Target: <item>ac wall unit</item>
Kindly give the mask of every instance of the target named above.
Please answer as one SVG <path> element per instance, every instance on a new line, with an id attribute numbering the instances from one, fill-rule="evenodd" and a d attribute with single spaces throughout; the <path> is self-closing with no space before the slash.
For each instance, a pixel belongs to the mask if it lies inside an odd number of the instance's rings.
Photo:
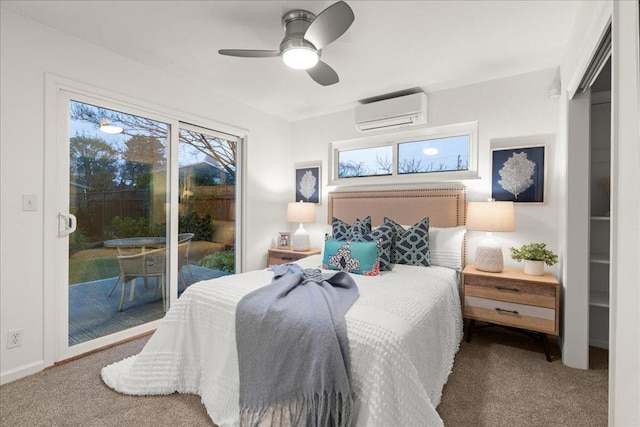
<path id="1" fill-rule="evenodd" d="M 357 129 L 361 131 L 367 131 L 422 124 L 427 123 L 427 95 L 421 92 L 413 94 L 383 100 L 356 106 L 355 111 L 355 124 Z"/>

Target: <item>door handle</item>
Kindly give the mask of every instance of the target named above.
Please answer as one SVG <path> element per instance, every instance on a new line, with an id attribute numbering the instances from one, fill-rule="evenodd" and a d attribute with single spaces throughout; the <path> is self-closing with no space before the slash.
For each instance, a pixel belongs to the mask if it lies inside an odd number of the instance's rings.
<path id="1" fill-rule="evenodd" d="M 67 214 L 59 213 L 58 215 L 59 237 L 63 237 L 67 236 L 76 231 L 77 225 L 77 221 L 76 217 L 72 214 Z"/>

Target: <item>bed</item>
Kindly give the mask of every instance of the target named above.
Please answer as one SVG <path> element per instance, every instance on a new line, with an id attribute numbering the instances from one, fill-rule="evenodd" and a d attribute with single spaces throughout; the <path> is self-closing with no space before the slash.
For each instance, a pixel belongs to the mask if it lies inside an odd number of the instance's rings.
<path id="1" fill-rule="evenodd" d="M 459 293 L 459 269 L 440 266 L 424 267 L 396 264 L 392 270 L 373 277 L 354 275 L 361 296 L 346 314 L 351 364 L 351 383 L 355 404 L 354 426 L 420 425 L 443 425 L 436 410 L 462 336 L 462 322 Z M 213 422 L 221 426 L 239 425 L 239 381 L 235 331 L 235 308 L 244 295 L 271 282 L 273 272 L 263 269 L 197 283 L 189 287 L 167 313 L 157 330 L 139 354 L 103 368 L 101 377 L 108 386 L 122 393 L 134 395 L 170 394 L 175 392 L 199 394 Z M 465 221 L 465 189 L 456 187 L 398 191 L 335 192 L 329 195 L 328 216 L 350 221 L 371 214 L 373 226 L 380 224 L 386 215 L 403 224 L 413 224 L 428 215 L 431 227 L 443 230 L 459 228 Z M 315 255 L 296 262 L 304 268 L 319 268 L 322 255 Z M 464 244 L 457 244 L 457 254 L 441 253 L 444 265 L 452 257 L 464 260 Z"/>

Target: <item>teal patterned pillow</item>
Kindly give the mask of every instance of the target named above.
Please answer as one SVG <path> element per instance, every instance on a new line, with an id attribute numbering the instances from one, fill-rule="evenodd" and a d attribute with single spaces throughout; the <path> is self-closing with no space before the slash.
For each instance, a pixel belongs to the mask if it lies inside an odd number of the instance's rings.
<path id="1" fill-rule="evenodd" d="M 381 226 L 376 228 L 367 234 L 353 233 L 353 241 L 368 241 L 377 242 L 379 247 L 380 269 L 382 271 L 388 271 L 392 269 L 392 256 L 395 240 L 396 230 L 394 226 L 389 224 L 384 224 Z"/>
<path id="2" fill-rule="evenodd" d="M 385 217 L 384 224 L 394 227 L 396 231 L 395 246 L 392 253 L 392 263 L 424 266 L 430 266 L 429 239 L 429 218 L 426 217 L 416 224 L 412 226 L 407 230 L 393 220 Z"/>
<path id="3" fill-rule="evenodd" d="M 332 220 L 332 237 L 337 240 L 352 240 L 355 233 L 365 235 L 371 232 L 371 217 L 368 216 L 363 219 L 355 219 L 353 226 L 352 226 L 341 220 L 334 217 Z"/>
<path id="4" fill-rule="evenodd" d="M 379 266 L 378 249 L 376 242 L 351 242 L 329 239 L 325 241 L 322 265 L 324 269 L 337 270 L 370 276 L 374 276 L 378 275 L 380 270 Z"/>

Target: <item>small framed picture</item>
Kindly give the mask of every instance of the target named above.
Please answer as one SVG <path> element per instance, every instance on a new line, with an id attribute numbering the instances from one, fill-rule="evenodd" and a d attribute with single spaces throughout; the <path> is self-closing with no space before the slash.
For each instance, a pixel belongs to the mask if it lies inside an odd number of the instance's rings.
<path id="1" fill-rule="evenodd" d="M 492 150 L 492 198 L 498 201 L 512 201 L 516 203 L 544 203 L 545 177 L 545 146 L 527 146 L 519 148 L 501 148 Z"/>
<path id="2" fill-rule="evenodd" d="M 279 249 L 290 249 L 291 247 L 291 233 L 289 232 L 279 232 L 278 234 L 277 247 Z"/>
<path id="3" fill-rule="evenodd" d="M 295 186 L 296 190 L 295 195 L 295 201 L 297 202 L 301 201 L 310 203 L 321 204 L 321 162 L 312 162 L 310 163 L 299 163 L 295 165 Z"/>

